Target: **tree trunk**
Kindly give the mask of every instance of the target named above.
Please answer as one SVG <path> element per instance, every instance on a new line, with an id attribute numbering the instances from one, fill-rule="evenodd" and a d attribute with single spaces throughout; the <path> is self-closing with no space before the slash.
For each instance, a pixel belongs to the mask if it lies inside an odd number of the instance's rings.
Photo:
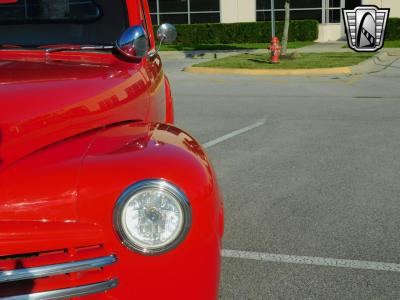
<path id="1" fill-rule="evenodd" d="M 282 50 L 281 54 L 282 56 L 286 56 L 287 54 L 288 41 L 290 22 L 290 0 L 286 0 L 285 3 L 285 19 L 283 36 L 282 41 Z"/>

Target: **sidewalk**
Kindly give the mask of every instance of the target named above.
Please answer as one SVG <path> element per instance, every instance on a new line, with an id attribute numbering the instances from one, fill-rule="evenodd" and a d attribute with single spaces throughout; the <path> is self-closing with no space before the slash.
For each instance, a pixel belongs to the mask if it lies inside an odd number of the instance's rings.
<path id="1" fill-rule="evenodd" d="M 164 59 L 183 59 L 187 58 L 200 59 L 212 59 L 221 58 L 237 54 L 252 53 L 263 53 L 267 50 L 261 49 L 253 49 L 249 50 L 241 49 L 236 50 L 206 50 L 184 51 L 161 51 L 160 56 Z"/>

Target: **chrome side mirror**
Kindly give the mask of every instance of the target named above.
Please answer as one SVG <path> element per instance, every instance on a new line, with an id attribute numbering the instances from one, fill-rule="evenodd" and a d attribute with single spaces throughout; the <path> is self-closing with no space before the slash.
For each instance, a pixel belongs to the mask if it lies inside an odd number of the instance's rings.
<path id="1" fill-rule="evenodd" d="M 157 37 L 161 44 L 164 43 L 171 43 L 175 41 L 177 37 L 177 32 L 176 28 L 172 24 L 166 23 L 160 26 L 157 32 Z"/>
<path id="2" fill-rule="evenodd" d="M 167 23 L 163 23 L 158 29 L 157 33 L 157 37 L 160 43 L 158 49 L 154 51 L 150 52 L 148 56 L 151 58 L 153 58 L 157 56 L 160 50 L 163 43 L 171 43 L 175 41 L 177 37 L 177 32 L 176 27 L 171 24 Z"/>
<path id="3" fill-rule="evenodd" d="M 149 49 L 149 41 L 145 29 L 141 26 L 134 26 L 125 30 L 121 37 L 117 40 L 116 45 L 116 49 L 123 55 L 127 58 L 132 59 L 138 59 L 142 58 L 146 56 Z"/>

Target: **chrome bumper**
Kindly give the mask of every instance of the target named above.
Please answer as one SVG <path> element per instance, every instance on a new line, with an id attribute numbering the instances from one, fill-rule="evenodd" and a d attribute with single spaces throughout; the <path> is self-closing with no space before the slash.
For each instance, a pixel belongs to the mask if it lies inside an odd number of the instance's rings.
<path id="1" fill-rule="evenodd" d="M 18 269 L 10 271 L 6 271 L 0 272 L 0 283 L 7 283 L 25 280 L 30 280 L 52 276 L 89 270 L 104 267 L 108 265 L 114 264 L 117 260 L 114 255 L 92 259 L 83 260 L 75 262 L 52 265 L 43 266 L 31 268 Z M 9 300 L 34 300 L 38 299 L 42 300 L 49 299 L 62 299 L 81 296 L 103 292 L 116 287 L 119 282 L 115 279 L 106 281 L 93 284 L 63 289 L 37 293 L 0 298 L 0 300 L 6 299 Z"/>
<path id="2" fill-rule="evenodd" d="M 49 291 L 31 294 L 23 295 L 1 298 L 0 299 L 15 300 L 46 300 L 63 299 L 73 297 L 78 297 L 98 293 L 106 291 L 115 288 L 118 284 L 118 280 L 112 280 L 108 281 L 94 284 L 65 289 Z"/>

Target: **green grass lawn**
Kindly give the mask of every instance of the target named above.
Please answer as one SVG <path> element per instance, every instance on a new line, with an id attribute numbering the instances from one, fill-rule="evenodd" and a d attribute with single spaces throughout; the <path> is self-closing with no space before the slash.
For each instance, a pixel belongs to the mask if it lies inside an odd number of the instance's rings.
<path id="1" fill-rule="evenodd" d="M 232 44 L 210 44 L 188 45 L 189 46 L 181 45 L 164 45 L 161 47 L 161 51 L 182 51 L 205 50 L 227 50 L 250 49 L 266 49 L 269 44 L 267 43 L 234 43 Z M 295 49 L 315 44 L 314 42 L 308 41 L 298 41 L 296 42 L 289 42 L 288 48 Z"/>
<path id="2" fill-rule="evenodd" d="M 400 46 L 400 40 L 395 40 L 393 41 L 385 41 L 384 44 L 384 48 L 399 48 Z"/>
<path id="3" fill-rule="evenodd" d="M 206 62 L 194 65 L 196 67 L 232 68 L 261 69 L 299 69 L 322 68 L 342 67 L 355 65 L 365 60 L 374 55 L 373 53 L 312 53 L 302 54 L 296 59 L 291 60 L 291 59 L 284 60 L 279 64 L 269 64 L 270 55 L 266 53 L 267 54 L 242 54 Z"/>
<path id="4" fill-rule="evenodd" d="M 392 41 L 385 41 L 384 44 L 384 48 L 400 48 L 400 40 L 396 40 Z M 348 48 L 348 45 L 347 44 L 342 47 L 344 48 Z"/>

